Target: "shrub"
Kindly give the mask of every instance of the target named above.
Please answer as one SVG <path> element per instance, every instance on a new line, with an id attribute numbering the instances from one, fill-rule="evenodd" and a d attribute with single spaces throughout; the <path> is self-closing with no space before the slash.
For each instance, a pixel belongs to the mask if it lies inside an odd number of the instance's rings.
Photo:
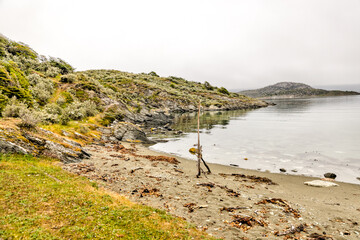
<path id="1" fill-rule="evenodd" d="M 53 93 L 54 89 L 53 82 L 49 79 L 42 78 L 38 76 L 38 79 L 36 80 L 32 79 L 31 81 L 36 81 L 35 85 L 31 87 L 30 88 L 31 91 L 33 95 L 37 100 L 38 98 L 38 102 L 42 105 L 46 104 L 46 103 L 51 97 Z"/>
<path id="2" fill-rule="evenodd" d="M 218 89 L 218 92 L 224 94 L 229 95 L 230 94 L 226 88 L 222 87 Z"/>
<path id="3" fill-rule="evenodd" d="M 74 70 L 74 68 L 69 64 L 63 60 L 59 58 L 56 58 L 50 57 L 49 64 L 50 62 L 50 65 L 59 69 L 60 73 L 61 74 L 65 75 L 66 74 L 72 73 Z"/>
<path id="4" fill-rule="evenodd" d="M 36 126 L 40 121 L 39 115 L 37 114 L 35 110 L 30 110 L 26 104 L 18 101 L 15 96 L 9 100 L 9 102 L 4 109 L 3 113 L 1 114 L 5 117 L 9 117 L 20 118 L 22 122 L 18 123 L 19 127 L 32 128 L 36 127 Z"/>
<path id="5" fill-rule="evenodd" d="M 51 104 L 47 104 L 44 108 L 44 111 L 50 114 L 61 115 L 62 113 L 62 109 L 58 104 L 54 103 L 49 103 Z"/>
<path id="6" fill-rule="evenodd" d="M 8 103 L 5 107 L 2 113 L 2 116 L 7 117 L 12 117 L 16 118 L 20 117 L 20 115 L 28 109 L 28 107 L 25 103 L 17 101 L 16 97 L 14 97 L 10 99 Z"/>
<path id="7" fill-rule="evenodd" d="M 80 120 L 90 116 L 94 116 L 97 113 L 96 104 L 91 101 L 87 101 L 83 102 L 74 102 L 66 107 L 63 112 L 61 119 L 61 121 L 65 122 L 69 120 L 69 119 L 74 120 Z"/>
<path id="8" fill-rule="evenodd" d="M 49 66 L 46 71 L 45 74 L 48 77 L 55 77 L 60 74 L 61 70 L 60 72 L 60 69 L 57 68 L 52 66 Z"/>
<path id="9" fill-rule="evenodd" d="M 39 115 L 34 111 L 28 110 L 30 109 L 25 109 L 25 110 L 20 112 L 20 116 L 21 121 L 18 125 L 19 127 L 31 129 L 31 128 L 35 128 L 40 121 Z"/>
<path id="10" fill-rule="evenodd" d="M 77 78 L 75 74 L 69 74 L 61 76 L 60 82 L 65 83 L 72 83 L 76 82 Z"/>
<path id="11" fill-rule="evenodd" d="M 205 81 L 204 85 L 205 89 L 209 90 L 213 90 L 214 88 L 209 82 Z"/>
<path id="12" fill-rule="evenodd" d="M 70 120 L 71 120 L 68 114 L 65 112 L 64 114 L 60 115 L 59 119 L 58 119 L 60 124 L 65 125 L 67 125 Z"/>
<path id="13" fill-rule="evenodd" d="M 147 75 L 156 76 L 154 77 L 159 77 L 159 76 L 156 72 L 152 71 Z"/>

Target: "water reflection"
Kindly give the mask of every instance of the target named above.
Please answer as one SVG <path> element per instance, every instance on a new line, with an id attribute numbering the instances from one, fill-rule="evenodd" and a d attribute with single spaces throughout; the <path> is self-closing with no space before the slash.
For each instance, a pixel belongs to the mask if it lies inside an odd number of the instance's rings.
<path id="1" fill-rule="evenodd" d="M 359 183 L 360 171 L 360 153 L 358 145 L 360 141 L 360 96 L 345 97 L 300 99 L 277 100 L 275 106 L 253 110 L 244 111 L 206 112 L 200 114 L 201 131 L 206 134 L 201 135 L 204 157 L 209 162 L 218 163 L 226 165 L 236 164 L 244 168 L 267 170 L 277 173 L 281 167 L 289 171 L 296 170 L 298 174 L 317 176 L 321 177 L 326 172 L 336 172 L 340 181 Z M 189 158 L 193 157 L 187 150 L 197 142 L 197 113 L 189 113 L 176 116 L 175 124 L 172 128 L 183 131 L 184 135 L 177 135 L 166 142 L 155 144 L 152 149 L 176 154 L 180 156 Z"/>
<path id="2" fill-rule="evenodd" d="M 200 113 L 200 129 L 206 129 L 205 133 L 210 133 L 209 129 L 210 130 L 217 126 L 222 126 L 226 128 L 225 126 L 229 124 L 231 119 L 239 118 L 241 117 L 245 117 L 250 110 L 237 110 L 235 111 L 220 111 L 204 112 Z M 174 121 L 172 128 L 186 132 L 195 132 L 197 129 L 197 117 L 198 113 L 192 112 L 194 113 L 188 113 L 176 115 Z"/>
<path id="3" fill-rule="evenodd" d="M 295 99 L 291 101 L 287 100 L 276 100 L 268 101 L 276 104 L 277 105 L 271 108 L 275 108 L 277 112 L 287 112 L 297 110 L 295 111 L 303 112 L 308 110 L 314 102 L 313 103 L 312 99 Z"/>

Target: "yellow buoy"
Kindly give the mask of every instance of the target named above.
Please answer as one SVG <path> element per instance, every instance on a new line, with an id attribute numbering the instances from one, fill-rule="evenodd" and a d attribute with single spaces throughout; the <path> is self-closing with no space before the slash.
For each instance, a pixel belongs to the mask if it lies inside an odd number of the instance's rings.
<path id="1" fill-rule="evenodd" d="M 191 148 L 190 147 L 189 152 L 194 155 L 197 153 L 197 149 L 195 148 Z"/>

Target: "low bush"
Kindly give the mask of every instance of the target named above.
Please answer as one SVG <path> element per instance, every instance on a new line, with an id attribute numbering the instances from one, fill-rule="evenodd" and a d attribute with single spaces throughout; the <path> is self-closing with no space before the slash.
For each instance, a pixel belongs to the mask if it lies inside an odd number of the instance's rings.
<path id="1" fill-rule="evenodd" d="M 72 83 L 76 82 L 77 78 L 75 74 L 69 74 L 61 76 L 60 81 L 63 83 Z"/>
<path id="2" fill-rule="evenodd" d="M 209 90 L 213 90 L 214 88 L 209 82 L 205 81 L 204 85 L 205 89 Z"/>
<path id="3" fill-rule="evenodd" d="M 16 97 L 12 97 L 9 101 L 7 105 L 5 106 L 3 111 L 2 114 L 3 117 L 10 117 L 19 118 L 21 114 L 27 110 L 28 108 L 28 107 L 25 103 L 18 101 Z"/>
<path id="4" fill-rule="evenodd" d="M 47 102 L 51 97 L 54 91 L 54 86 L 53 81 L 49 79 L 43 78 L 35 74 L 38 77 L 33 76 L 29 76 L 29 82 L 31 82 L 31 86 L 30 89 L 34 97 L 38 100 L 39 104 L 44 105 L 47 103 Z"/>
<path id="5" fill-rule="evenodd" d="M 31 129 L 36 127 L 37 125 L 41 121 L 39 116 L 34 110 L 26 109 L 22 111 L 21 110 L 19 118 L 20 116 L 21 121 L 18 125 L 19 127 L 24 128 Z"/>
<path id="6" fill-rule="evenodd" d="M 224 94 L 229 95 L 230 94 L 226 88 L 222 87 L 221 86 L 218 90 L 218 92 Z"/>
<path id="7" fill-rule="evenodd" d="M 61 115 L 59 120 L 61 124 L 66 124 L 70 120 L 79 120 L 83 119 L 87 117 L 93 116 L 98 113 L 96 106 L 96 104 L 91 101 L 87 101 L 83 102 L 74 102 L 69 105 L 63 110 L 63 114 Z"/>
<path id="8" fill-rule="evenodd" d="M 156 76 L 154 77 L 159 77 L 159 76 L 156 72 L 152 71 L 147 75 Z"/>

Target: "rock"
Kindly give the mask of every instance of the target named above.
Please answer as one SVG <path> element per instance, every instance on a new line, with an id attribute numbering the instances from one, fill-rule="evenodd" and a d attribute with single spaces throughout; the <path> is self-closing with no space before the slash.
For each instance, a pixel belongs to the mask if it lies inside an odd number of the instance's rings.
<path id="1" fill-rule="evenodd" d="M 130 142 L 135 141 L 139 141 L 143 143 L 154 143 L 146 137 L 145 132 L 135 125 L 131 123 L 126 122 L 122 122 L 113 126 L 113 134 L 116 139 L 122 141 L 126 141 Z"/>
<path id="2" fill-rule="evenodd" d="M 2 139 L 0 139 L 0 153 L 16 153 L 25 154 L 29 154 L 29 151 L 18 144 L 12 143 L 13 142 L 6 141 Z"/>
<path id="3" fill-rule="evenodd" d="M 279 172 L 286 172 L 286 169 L 282 168 L 278 169 L 281 171 Z"/>
<path id="4" fill-rule="evenodd" d="M 360 177 L 355 178 L 360 181 Z"/>
<path id="5" fill-rule="evenodd" d="M 41 146 L 44 146 L 45 145 L 45 141 L 44 139 L 40 139 L 27 133 L 23 133 L 22 135 L 27 139 L 34 144 Z"/>
<path id="6" fill-rule="evenodd" d="M 55 158 L 60 159 L 62 162 L 67 163 L 79 162 L 84 158 L 89 158 L 90 154 L 79 148 L 79 150 L 77 151 L 70 148 L 68 148 L 58 143 L 57 143 L 50 141 L 46 141 L 45 148 L 42 153 L 42 155 L 44 155 Z"/>
<path id="7" fill-rule="evenodd" d="M 329 178 L 334 179 L 338 176 L 337 175 L 333 173 L 325 173 L 324 176 L 325 178 Z"/>
<path id="8" fill-rule="evenodd" d="M 4 129 L 1 129 L 0 142 L 0 153 L 8 153 L 31 154 L 37 156 L 46 156 L 56 158 L 66 163 L 73 162 L 77 162 L 81 161 L 81 159 L 90 157 L 90 154 L 86 152 L 82 149 L 81 145 L 73 141 L 64 138 L 50 131 L 39 128 L 36 132 L 26 131 L 22 131 L 21 129 L 13 128 L 8 128 Z M 40 135 L 38 130 L 42 131 L 41 132 L 41 137 Z"/>
<path id="9" fill-rule="evenodd" d="M 305 186 L 306 185 L 317 187 L 331 187 L 338 186 L 338 184 L 331 182 L 319 180 L 315 180 L 311 181 L 304 182 Z"/>
<path id="10" fill-rule="evenodd" d="M 290 171 L 294 172 L 298 172 L 298 170 L 294 169 Z"/>

